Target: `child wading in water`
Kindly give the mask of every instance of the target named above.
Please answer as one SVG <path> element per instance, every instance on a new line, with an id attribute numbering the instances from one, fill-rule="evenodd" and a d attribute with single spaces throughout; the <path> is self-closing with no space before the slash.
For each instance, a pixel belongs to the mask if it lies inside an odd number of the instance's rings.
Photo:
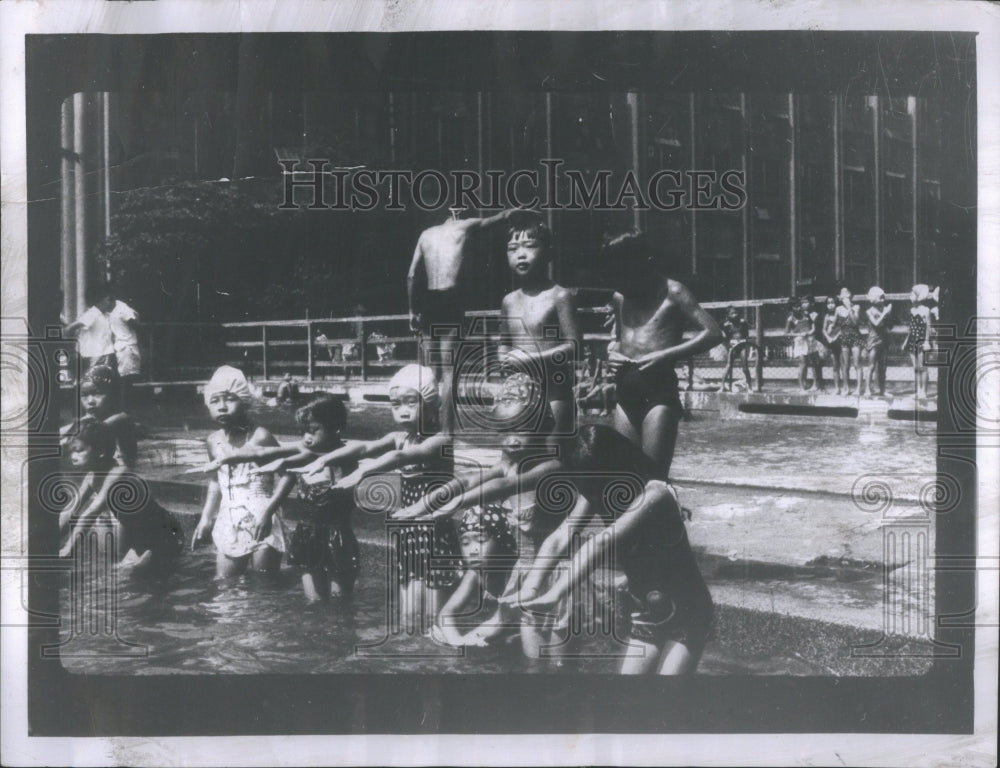
<path id="1" fill-rule="evenodd" d="M 465 572 L 459 585 L 440 611 L 435 626 L 435 638 L 449 645 L 458 646 L 485 646 L 512 624 L 501 615 L 499 599 L 507 585 L 510 576 L 515 550 L 515 543 L 505 515 L 494 507 L 481 508 L 477 506 L 465 510 L 458 526 L 459 541 Z"/>
<path id="2" fill-rule="evenodd" d="M 116 463 L 127 468 L 135 467 L 137 456 L 137 444 L 134 425 L 130 417 L 118 407 L 117 398 L 118 387 L 116 374 L 110 367 L 103 365 L 95 365 L 84 374 L 80 382 L 80 402 L 82 413 L 81 422 L 100 421 L 110 430 L 115 444 L 114 455 Z M 68 425 L 61 430 L 64 445 L 71 437 L 76 425 Z"/>
<path id="3" fill-rule="evenodd" d="M 547 476 L 562 469 L 551 439 L 553 417 L 537 383 L 522 375 L 520 386 L 515 375 L 508 379 L 504 389 L 511 394 L 494 408 L 493 415 L 497 429 L 503 434 L 500 460 L 491 467 L 463 474 L 397 513 L 396 517 L 403 519 L 417 518 L 448 519 L 464 510 L 475 507 L 491 513 L 503 514 L 515 539 L 517 559 L 502 597 L 526 593 L 521 585 L 530 575 L 541 544 L 565 517 L 565 512 L 551 512 L 538 503 L 535 491 L 537 485 Z M 540 658 L 543 647 L 554 645 L 550 637 L 555 630 L 552 623 L 526 612 L 519 617 L 522 648 L 528 659 Z"/>
<path id="4" fill-rule="evenodd" d="M 69 458 L 75 471 L 86 473 L 71 504 L 60 515 L 60 528 L 67 538 L 60 554 L 67 557 L 91 529 L 104 527 L 113 530 L 121 566 L 146 572 L 153 570 L 162 572 L 174 563 L 183 546 L 183 533 L 177 519 L 150 497 L 146 483 L 117 463 L 114 458 L 115 442 L 112 430 L 97 420 L 82 424 L 80 431 L 68 442 Z M 140 507 L 132 508 L 137 500 L 142 503 Z"/>
<path id="5" fill-rule="evenodd" d="M 289 477 L 281 478 L 276 485 L 272 474 L 254 472 L 251 463 L 225 464 L 219 461 L 217 479 L 210 481 L 205 506 L 192 540 L 192 550 L 210 534 L 216 547 L 216 568 L 219 579 L 241 575 L 249 566 L 258 571 L 273 571 L 279 568 L 282 554 L 287 549 L 284 525 L 280 510 L 280 502 L 294 481 Z M 242 448 L 278 447 L 278 443 L 268 430 L 252 424 L 248 411 L 251 395 L 248 383 L 242 371 L 224 365 L 214 373 L 204 390 L 204 399 L 210 413 L 221 429 L 209 435 L 206 442 L 209 458 L 213 463 Z"/>
<path id="6" fill-rule="evenodd" d="M 615 429 L 634 443 L 655 463 L 659 477 L 668 477 L 676 442 L 678 423 L 684 412 L 674 364 L 710 349 L 723 341 L 723 335 L 717 324 L 682 283 L 664 276 L 654 263 L 651 248 L 642 233 L 631 230 L 608 241 L 603 249 L 602 257 L 609 284 L 617 290 L 611 303 L 615 308 L 618 340 L 609 345 L 608 367 L 615 376 L 617 405 L 614 418 Z M 687 323 L 699 329 L 693 338 L 685 340 L 682 333 Z"/>
<path id="7" fill-rule="evenodd" d="M 902 346 L 903 350 L 909 353 L 914 372 L 917 398 L 925 398 L 927 394 L 928 373 L 926 366 L 926 353 L 933 349 L 932 338 L 933 329 L 932 322 L 937 319 L 937 299 L 938 289 L 932 292 L 926 284 L 913 285 L 910 296 L 911 303 L 908 332 Z"/>
<path id="8" fill-rule="evenodd" d="M 512 216 L 508 234 L 507 255 L 509 266 L 519 287 L 505 296 L 502 302 L 502 339 L 500 353 L 503 366 L 527 374 L 537 381 L 551 408 L 555 421 L 554 433 L 559 436 L 571 433 L 575 413 L 574 382 L 576 363 L 575 356 L 582 341 L 572 295 L 569 291 L 553 282 L 548 275 L 552 233 L 536 213 L 519 213 Z"/>
<path id="9" fill-rule="evenodd" d="M 308 465 L 292 471 L 308 475 L 331 464 L 364 458 L 376 458 L 373 462 L 351 473 L 335 484 L 334 489 L 351 489 L 366 476 L 400 469 L 401 504 L 409 504 L 420 498 L 434 485 L 446 483 L 454 477 L 454 462 L 450 452 L 454 438 L 438 431 L 439 394 L 433 371 L 423 366 L 409 365 L 397 372 L 389 382 L 389 396 L 393 419 L 402 428 L 376 440 L 354 443 L 325 454 Z M 461 569 L 457 537 L 451 520 L 412 523 L 392 528 L 389 542 L 396 565 L 396 574 L 389 574 L 398 584 L 401 612 L 407 631 L 421 633 L 431 626 L 442 602 L 442 595 L 451 590 L 460 579 Z M 373 507 L 380 489 L 373 488 L 371 492 Z M 365 492 L 363 487 L 359 495 L 364 503 Z"/>
<path id="10" fill-rule="evenodd" d="M 547 592 L 521 604 L 526 610 L 548 612 L 569 596 L 575 596 L 596 565 L 613 555 L 627 577 L 632 612 L 629 651 L 620 671 L 624 674 L 685 674 L 695 670 L 712 626 L 714 614 L 712 600 L 689 545 L 683 518 L 672 487 L 656 478 L 657 470 L 635 446 L 613 430 L 595 425 L 582 425 L 566 456 L 566 470 L 578 473 L 575 482 L 583 501 L 551 538 L 564 540 L 553 549 L 564 550 L 572 529 L 597 516 L 611 535 L 595 535 L 588 540 L 570 561 L 568 578 L 556 579 Z M 606 492 L 612 476 L 620 476 L 641 483 L 626 502 Z"/>
<path id="11" fill-rule="evenodd" d="M 348 455 L 311 474 L 296 474 L 296 489 L 302 518 L 291 537 L 289 559 L 301 572 L 303 590 L 308 602 L 318 602 L 333 597 L 351 597 L 360 566 L 360 549 L 350 521 L 354 506 L 352 491 L 333 487 L 344 475 L 357 469 L 357 458 Z M 319 455 L 348 447 L 339 435 L 346 425 L 347 414 L 342 399 L 322 393 L 296 411 L 295 418 L 303 433 L 302 441 L 295 447 L 268 447 L 248 446 L 216 461 L 217 466 L 254 461 L 261 465 L 253 473 L 266 475 L 315 461 Z M 286 482 L 280 488 L 287 493 L 292 489 Z"/>

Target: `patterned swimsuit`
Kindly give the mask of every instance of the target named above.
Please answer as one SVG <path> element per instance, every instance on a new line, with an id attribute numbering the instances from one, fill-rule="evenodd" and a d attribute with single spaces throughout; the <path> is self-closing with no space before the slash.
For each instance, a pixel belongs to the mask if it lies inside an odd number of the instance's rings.
<path id="1" fill-rule="evenodd" d="M 297 494 L 308 510 L 309 518 L 298 525 L 293 534 L 289 553 L 292 564 L 311 573 L 324 572 L 347 587 L 352 586 L 360 569 L 360 551 L 358 542 L 350 523 L 353 506 L 353 491 L 349 489 L 336 489 L 331 486 L 358 466 L 354 463 L 326 469 L 318 482 L 309 482 L 310 478 L 300 474 L 297 481 Z"/>
<path id="2" fill-rule="evenodd" d="M 862 335 L 859 328 L 857 317 L 851 309 L 846 316 L 838 314 L 837 316 L 836 327 L 839 327 L 840 333 L 838 340 L 843 348 L 861 347 L 862 343 Z"/>
<path id="3" fill-rule="evenodd" d="M 923 316 L 911 312 L 909 327 L 909 335 L 906 346 L 906 350 L 911 354 L 916 354 L 923 349 L 923 345 L 927 337 L 927 323 Z"/>
<path id="4" fill-rule="evenodd" d="M 433 521 L 409 522 L 404 525 L 395 525 L 390 530 L 390 546 L 394 549 L 399 583 L 404 585 L 414 579 L 425 579 L 428 586 L 433 589 L 454 587 L 462 577 L 462 564 L 457 534 L 450 516 Z M 451 457 L 441 456 L 423 463 L 404 467 L 400 471 L 400 493 L 402 506 L 407 506 L 418 501 L 428 492 L 454 477 L 454 463 Z M 401 450 L 419 444 L 422 438 L 403 433 L 396 437 L 396 449 Z"/>

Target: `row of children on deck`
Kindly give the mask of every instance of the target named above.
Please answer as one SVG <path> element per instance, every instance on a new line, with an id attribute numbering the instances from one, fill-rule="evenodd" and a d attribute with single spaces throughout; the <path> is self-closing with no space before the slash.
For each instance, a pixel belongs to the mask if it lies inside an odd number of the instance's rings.
<path id="1" fill-rule="evenodd" d="M 828 355 L 831 359 L 836 393 L 865 396 L 866 387 L 868 397 L 885 395 L 887 362 L 893 305 L 888 302 L 884 291 L 876 286 L 869 290 L 867 296 L 869 306 L 863 312 L 861 306 L 854 302 L 852 292 L 846 286 L 841 288 L 837 297 L 827 297 L 824 315 L 820 317 L 810 296 L 792 299 L 784 332 L 793 335 L 792 355 L 798 360 L 798 380 L 801 391 L 807 391 L 807 368 L 813 368 L 813 389 L 822 390 L 822 358 Z M 908 333 L 901 346 L 910 356 L 914 371 L 917 398 L 926 398 L 927 373 L 924 357 L 932 347 L 931 325 L 937 318 L 938 289 L 931 291 L 926 284 L 917 284 L 911 290 Z M 851 368 L 856 372 L 854 388 L 851 383 Z"/>

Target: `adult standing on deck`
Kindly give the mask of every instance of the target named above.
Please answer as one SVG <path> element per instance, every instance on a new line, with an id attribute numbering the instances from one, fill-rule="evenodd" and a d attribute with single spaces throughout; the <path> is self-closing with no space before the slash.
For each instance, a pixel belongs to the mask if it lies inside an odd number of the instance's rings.
<path id="1" fill-rule="evenodd" d="M 454 428 L 452 388 L 452 375 L 445 376 L 445 365 L 452 365 L 461 335 L 468 298 L 465 265 L 470 234 L 505 221 L 517 209 L 509 209 L 487 218 L 460 218 L 463 208 L 450 208 L 450 219 L 422 231 L 417 243 L 407 278 L 411 331 L 433 342 L 428 348 L 423 339 L 419 345 L 418 362 L 433 369 L 442 386 L 442 397 L 444 412 L 442 423 L 444 430 L 450 432 Z"/>
<path id="2" fill-rule="evenodd" d="M 675 447 L 678 423 L 684 411 L 679 392 L 678 378 L 674 370 L 675 363 L 710 349 L 725 340 L 720 328 L 684 285 L 663 275 L 656 269 L 645 237 L 639 230 L 630 230 L 607 241 L 602 254 L 604 267 L 610 283 L 616 290 L 612 303 L 617 315 L 617 339 L 609 345 L 608 366 L 615 376 L 617 404 L 614 417 L 614 428 L 637 445 L 653 461 L 661 479 L 667 479 Z M 682 333 L 686 324 L 693 324 L 699 329 L 694 337 L 685 341 Z"/>
<path id="3" fill-rule="evenodd" d="M 109 314 L 114 307 L 114 300 L 106 285 L 95 285 L 88 288 L 86 292 L 87 309 L 81 314 L 79 318 L 64 328 L 65 333 L 76 333 L 81 364 L 81 373 L 85 373 L 97 365 L 106 365 L 117 372 L 114 339 Z"/>

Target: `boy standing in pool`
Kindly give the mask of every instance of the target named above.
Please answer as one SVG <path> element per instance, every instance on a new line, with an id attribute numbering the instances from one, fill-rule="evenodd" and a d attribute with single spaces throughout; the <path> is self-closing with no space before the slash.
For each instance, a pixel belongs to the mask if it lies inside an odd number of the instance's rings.
<path id="1" fill-rule="evenodd" d="M 609 345 L 609 368 L 615 376 L 617 405 L 614 417 L 614 428 L 640 448 L 653 461 L 660 478 L 668 478 L 677 436 L 677 425 L 684 411 L 674 364 L 712 348 L 724 340 L 721 330 L 684 285 L 661 274 L 654 265 L 649 246 L 642 232 L 631 230 L 609 240 L 603 248 L 603 260 L 609 283 L 616 289 L 612 303 L 616 311 L 618 339 Z M 694 338 L 683 339 L 683 327 L 689 323 L 699 328 Z"/>
<path id="2" fill-rule="evenodd" d="M 465 262 L 469 237 L 472 232 L 483 230 L 508 218 L 515 210 L 507 210 L 490 217 L 461 219 L 462 208 L 450 208 L 451 215 L 448 220 L 424 230 L 419 237 L 407 277 L 410 323 L 411 332 L 431 340 L 436 326 L 439 334 L 429 360 L 422 342 L 418 347 L 420 364 L 430 366 L 443 386 L 442 396 L 445 413 L 443 425 L 446 431 L 451 431 L 453 420 L 449 412 L 453 406 L 451 395 L 451 377 L 444 375 L 446 362 L 453 359 L 459 340 L 468 298 L 467 286 L 468 278 Z"/>
<path id="3" fill-rule="evenodd" d="M 540 384 L 543 395 L 550 405 L 555 421 L 554 434 L 565 435 L 571 432 L 575 410 L 574 390 L 575 356 L 581 340 L 572 294 L 548 276 L 552 232 L 536 214 L 524 213 L 511 221 L 507 249 L 508 264 L 519 287 L 505 296 L 502 302 L 502 339 L 500 353 L 504 367 L 525 373 Z"/>

